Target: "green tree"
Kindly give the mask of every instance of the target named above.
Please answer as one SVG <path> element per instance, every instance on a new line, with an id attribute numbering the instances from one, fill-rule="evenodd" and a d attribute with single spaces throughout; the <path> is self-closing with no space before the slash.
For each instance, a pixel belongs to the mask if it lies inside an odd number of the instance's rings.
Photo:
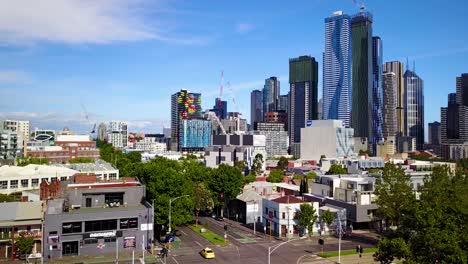
<path id="1" fill-rule="evenodd" d="M 252 182 L 255 182 L 256 180 L 256 176 L 250 173 L 248 175 L 244 177 L 244 184 L 248 184 Z"/>
<path id="2" fill-rule="evenodd" d="M 283 171 L 279 170 L 273 170 L 273 172 L 272 170 L 267 178 L 266 177 L 267 182 L 278 183 L 284 182 L 284 175 Z"/>
<path id="3" fill-rule="evenodd" d="M 45 158 L 40 158 L 30 157 L 28 158 L 18 158 L 17 161 L 18 166 L 26 166 L 30 164 L 45 165 L 49 164 L 49 159 Z"/>
<path id="4" fill-rule="evenodd" d="M 334 220 L 335 219 L 335 215 L 331 212 L 329 211 L 331 210 L 325 210 L 327 211 L 323 211 L 321 217 L 322 222 L 326 224 L 329 227 Z"/>
<path id="5" fill-rule="evenodd" d="M 93 163 L 96 161 L 92 158 L 84 157 L 77 157 L 79 158 L 75 158 L 68 161 L 68 163 L 72 164 L 79 163 Z"/>
<path id="6" fill-rule="evenodd" d="M 377 180 L 375 191 L 377 198 L 376 203 L 380 206 L 377 210 L 377 215 L 386 222 L 387 227 L 393 226 L 400 227 L 404 218 L 411 218 L 414 212 L 416 200 L 413 191 L 410 186 L 410 176 L 405 174 L 402 168 L 397 167 L 393 164 L 387 163 L 384 168 L 381 179 Z"/>
<path id="7" fill-rule="evenodd" d="M 7 202 L 11 202 L 15 201 L 14 197 L 13 197 L 9 195 L 4 194 L 0 194 L 0 203 Z"/>
<path id="8" fill-rule="evenodd" d="M 278 162 L 277 167 L 277 168 L 281 170 L 285 170 L 287 168 L 288 164 L 288 162 L 289 162 L 287 158 L 282 156 L 282 158 L 281 156 Z"/>
<path id="9" fill-rule="evenodd" d="M 375 260 L 381 262 L 379 263 L 388 264 L 393 263 L 394 260 L 397 259 L 399 260 L 408 258 L 410 255 L 410 248 L 403 238 L 397 238 L 391 239 L 383 238 L 379 240 L 377 247 L 377 251 L 373 255 Z"/>
<path id="10" fill-rule="evenodd" d="M 317 175 L 314 171 L 310 171 L 310 172 L 306 174 L 306 178 L 309 180 L 311 180 L 315 181 L 315 179 L 317 176 Z"/>
<path id="11" fill-rule="evenodd" d="M 259 176 L 261 173 L 262 168 L 263 164 L 263 155 L 259 153 L 255 156 L 251 170 L 252 171 L 254 172 L 256 176 Z"/>
<path id="12" fill-rule="evenodd" d="M 198 220 L 199 212 L 201 211 L 208 210 L 212 210 L 214 206 L 214 204 L 210 191 L 205 187 L 204 183 L 199 183 L 195 185 L 194 196 L 194 204 L 196 216 L 196 225 L 198 224 Z"/>
<path id="13" fill-rule="evenodd" d="M 134 151 L 131 152 L 127 154 L 126 153 L 126 158 L 130 160 L 130 162 L 135 163 L 140 163 L 142 159 L 142 157 L 141 153 Z"/>
<path id="14" fill-rule="evenodd" d="M 32 237 L 26 236 L 26 234 L 25 232 L 21 232 L 20 231 L 19 236 L 16 240 L 16 245 L 21 255 L 29 254 L 31 251 L 34 244 L 34 240 Z"/>
<path id="15" fill-rule="evenodd" d="M 361 150 L 363 149 L 359 150 L 359 155 L 366 155 L 371 156 L 371 153 L 369 149 L 365 150 Z"/>
<path id="16" fill-rule="evenodd" d="M 347 174 L 347 170 L 340 165 L 338 164 L 332 164 L 330 167 L 329 172 L 328 170 L 327 174 L 332 175 L 336 175 Z"/>
<path id="17" fill-rule="evenodd" d="M 380 168 L 370 168 L 369 171 L 369 173 L 373 173 L 372 174 L 376 173 L 380 173 L 384 170 Z"/>
<path id="18" fill-rule="evenodd" d="M 244 175 L 245 170 L 246 166 L 245 161 L 241 160 L 237 160 L 235 161 L 234 162 L 234 167 L 236 168 Z"/>
<path id="19" fill-rule="evenodd" d="M 317 219 L 317 215 L 315 210 L 312 205 L 304 203 L 300 205 L 300 212 L 298 213 L 299 225 L 308 230 L 309 239 L 312 235 L 313 231 L 313 227 Z"/>
<path id="20" fill-rule="evenodd" d="M 217 169 L 213 170 L 212 175 L 209 181 L 208 186 L 211 191 L 213 195 L 213 199 L 216 206 L 224 208 L 229 200 L 236 197 L 241 191 L 244 184 L 244 178 L 239 170 L 226 164 L 221 164 Z"/>

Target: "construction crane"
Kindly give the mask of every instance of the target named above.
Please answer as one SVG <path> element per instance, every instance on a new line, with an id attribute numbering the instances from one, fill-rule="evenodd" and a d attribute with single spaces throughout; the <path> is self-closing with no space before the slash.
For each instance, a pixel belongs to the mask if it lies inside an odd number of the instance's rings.
<path id="1" fill-rule="evenodd" d="M 236 110 L 237 114 L 236 116 L 233 116 L 234 121 L 235 119 L 236 125 L 236 134 L 239 133 L 240 133 L 240 122 L 242 114 L 240 111 L 239 107 L 235 99 L 234 91 L 233 90 L 229 81 L 227 82 L 227 86 L 232 95 L 232 101 Z"/>
<path id="2" fill-rule="evenodd" d="M 81 106 L 84 112 L 86 121 L 87 121 L 89 125 L 91 125 L 91 121 L 89 120 L 89 116 L 87 111 L 83 103 L 81 103 Z M 88 133 L 93 134 L 97 133 L 96 132 L 95 130 L 96 128 L 96 123 L 95 123 L 92 128 L 91 132 Z"/>
<path id="3" fill-rule="evenodd" d="M 218 103 L 219 109 L 222 109 L 222 103 L 223 87 L 224 76 L 224 72 L 222 69 L 221 74 L 220 90 L 219 102 Z"/>
<path id="4" fill-rule="evenodd" d="M 217 113 L 211 112 L 213 111 L 208 111 L 207 114 L 208 119 L 212 121 L 215 120 L 216 122 L 219 126 L 221 130 L 222 134 L 226 135 L 227 134 L 225 129 L 221 122 L 216 114 Z"/>

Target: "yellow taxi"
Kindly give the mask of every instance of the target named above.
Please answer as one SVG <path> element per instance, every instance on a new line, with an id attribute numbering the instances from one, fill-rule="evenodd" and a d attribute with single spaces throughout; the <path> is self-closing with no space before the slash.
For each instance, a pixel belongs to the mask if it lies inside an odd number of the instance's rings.
<path id="1" fill-rule="evenodd" d="M 202 249 L 200 252 L 201 255 L 206 259 L 213 259 L 215 258 L 215 254 L 213 250 L 211 248 L 205 247 L 207 248 Z"/>

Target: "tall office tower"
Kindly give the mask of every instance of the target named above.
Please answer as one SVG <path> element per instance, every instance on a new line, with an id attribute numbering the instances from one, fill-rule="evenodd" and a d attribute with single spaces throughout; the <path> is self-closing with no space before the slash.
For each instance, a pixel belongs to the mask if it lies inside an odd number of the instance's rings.
<path id="1" fill-rule="evenodd" d="M 407 69 L 404 74 L 405 96 L 406 101 L 405 108 L 406 119 L 405 126 L 405 131 L 408 136 L 416 138 L 416 147 L 419 151 L 423 148 L 424 140 L 424 87 L 423 80 L 413 71 Z"/>
<path id="2" fill-rule="evenodd" d="M 372 15 L 362 9 L 359 13 L 353 16 L 351 20 L 352 50 L 352 126 L 354 129 L 355 137 L 367 138 L 369 142 L 371 142 L 372 130 L 372 109 L 373 105 L 372 88 L 372 53 L 373 49 L 372 40 Z"/>
<path id="3" fill-rule="evenodd" d="M 252 128 L 256 122 L 263 122 L 264 118 L 263 113 L 263 96 L 261 91 L 259 90 L 253 90 L 251 93 L 251 114 L 250 119 L 251 117 L 251 122 Z"/>
<path id="4" fill-rule="evenodd" d="M 223 119 L 227 118 L 227 101 L 222 101 L 221 98 L 216 98 L 215 100 L 215 104 L 213 107 L 213 111 L 217 116 L 219 119 Z"/>
<path id="5" fill-rule="evenodd" d="M 181 90 L 171 96 L 171 150 L 176 150 L 177 152 L 180 148 L 179 144 L 181 120 L 190 119 L 201 119 L 201 93 L 191 93 L 186 90 Z"/>
<path id="6" fill-rule="evenodd" d="M 107 129 L 107 139 L 108 143 L 112 144 L 115 148 L 123 148 L 127 147 L 128 141 L 128 126 L 126 122 L 115 121 L 111 121 L 108 126 Z"/>
<path id="7" fill-rule="evenodd" d="M 405 92 L 404 88 L 403 67 L 403 63 L 396 61 L 386 62 L 383 66 L 383 72 L 386 73 L 390 73 L 390 72 L 395 74 L 396 86 L 396 123 L 397 121 L 396 132 L 397 136 L 405 136 L 405 128 L 404 130 L 405 118 L 406 116 L 404 111 L 405 107 Z"/>
<path id="8" fill-rule="evenodd" d="M 323 120 L 323 98 L 320 98 L 318 102 L 318 115 L 317 119 L 319 120 Z"/>
<path id="9" fill-rule="evenodd" d="M 396 110 L 397 102 L 397 97 L 398 83 L 395 72 L 384 72 L 382 76 L 383 98 L 383 104 L 382 111 L 383 121 L 382 132 L 384 138 L 395 137 L 397 133 L 397 108 Z"/>
<path id="10" fill-rule="evenodd" d="M 352 92 L 352 60 L 350 16 L 345 14 L 341 11 L 337 11 L 330 17 L 325 18 L 325 51 L 323 55 L 323 104 L 322 119 L 337 119 L 342 120 L 345 127 L 351 126 Z"/>
<path id="11" fill-rule="evenodd" d="M 468 141 L 468 74 L 462 74 L 461 77 L 457 77 L 456 82 L 456 93 L 452 93 L 448 95 L 448 103 L 447 107 L 441 107 L 441 143 L 446 144 L 461 144 Z"/>
<path id="12" fill-rule="evenodd" d="M 440 142 L 441 134 L 441 123 L 436 121 L 435 122 L 429 123 L 428 124 L 428 144 L 435 145 L 439 145 L 441 141 Z"/>
<path id="13" fill-rule="evenodd" d="M 463 73 L 461 76 L 456 78 L 456 87 L 457 99 L 457 103 L 461 105 L 468 106 L 468 73 Z"/>
<path id="14" fill-rule="evenodd" d="M 98 127 L 98 139 L 104 141 L 106 139 L 107 127 L 105 123 L 100 123 Z"/>
<path id="15" fill-rule="evenodd" d="M 317 120 L 318 114 L 318 92 L 317 88 L 318 80 L 318 63 L 313 57 L 307 56 L 302 56 L 289 60 L 289 72 L 290 94 L 290 106 L 288 122 L 289 128 L 288 130 L 291 144 L 292 152 L 298 158 L 300 151 L 300 145 L 301 140 L 300 135 L 301 128 L 305 127 L 308 120 Z"/>
<path id="16" fill-rule="evenodd" d="M 281 111 L 288 112 L 289 110 L 289 92 L 288 94 L 282 95 L 279 96 L 278 104 L 278 107 L 277 111 Z"/>
<path id="17" fill-rule="evenodd" d="M 378 37 L 374 36 L 372 39 L 372 99 L 372 133 L 370 142 L 372 146 L 372 152 L 375 156 L 376 152 L 376 146 L 383 143 L 383 134 L 382 130 L 383 122 L 382 112 L 383 102 L 382 75 L 382 40 Z"/>
<path id="18" fill-rule="evenodd" d="M 276 78 L 278 77 L 271 77 L 265 80 L 265 84 L 263 90 L 263 113 L 277 111 L 278 106 L 277 105 L 279 99 L 280 93 L 280 81 Z"/>

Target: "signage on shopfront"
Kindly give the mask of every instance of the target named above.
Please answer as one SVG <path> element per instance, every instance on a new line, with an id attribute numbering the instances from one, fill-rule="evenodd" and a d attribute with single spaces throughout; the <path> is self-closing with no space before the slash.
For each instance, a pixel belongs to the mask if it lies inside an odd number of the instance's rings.
<path id="1" fill-rule="evenodd" d="M 117 237 L 121 237 L 122 235 L 122 231 L 118 231 L 114 230 L 113 231 L 109 231 L 96 233 L 91 233 L 83 234 L 83 237 L 84 239 L 89 238 L 104 238 Z"/>

